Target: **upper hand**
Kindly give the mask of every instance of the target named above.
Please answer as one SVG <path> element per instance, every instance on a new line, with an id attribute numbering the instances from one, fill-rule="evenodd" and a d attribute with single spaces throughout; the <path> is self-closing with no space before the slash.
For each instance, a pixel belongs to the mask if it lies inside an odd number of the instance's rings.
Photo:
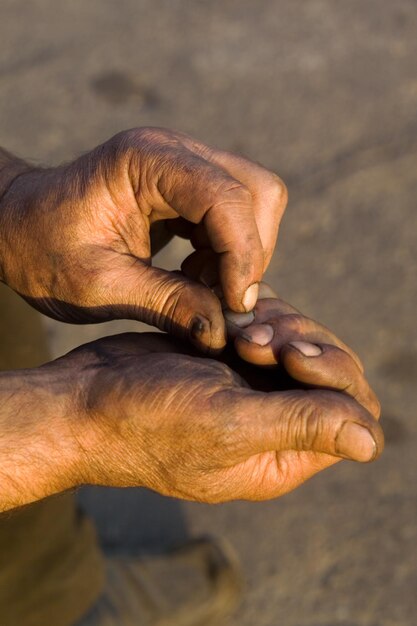
<path id="1" fill-rule="evenodd" d="M 176 232 L 189 236 L 197 249 L 207 251 L 216 258 L 216 268 L 227 304 L 233 311 L 242 311 L 253 309 L 257 296 L 257 286 L 271 258 L 286 200 L 285 186 L 276 175 L 240 157 L 208 147 L 183 134 L 161 129 L 142 128 L 123 132 L 69 165 L 47 170 L 36 170 L 18 176 L 3 198 L 3 215 L 9 216 L 9 228 L 3 228 L 4 248 L 11 253 L 2 260 L 4 281 L 42 312 L 61 320 L 75 323 L 104 321 L 115 318 L 133 318 L 155 325 L 162 329 L 190 339 L 201 348 L 217 350 L 225 345 L 225 329 L 219 301 L 208 288 L 185 276 L 151 267 L 151 231 L 159 232 L 157 246 L 164 242 Z"/>

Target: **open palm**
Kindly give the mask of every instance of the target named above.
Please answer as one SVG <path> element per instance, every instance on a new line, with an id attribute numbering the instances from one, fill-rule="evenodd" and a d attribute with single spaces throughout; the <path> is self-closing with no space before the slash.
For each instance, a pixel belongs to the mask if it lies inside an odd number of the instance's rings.
<path id="1" fill-rule="evenodd" d="M 383 449 L 383 434 L 377 422 L 380 407 L 356 360 L 328 330 L 298 313 L 283 313 L 284 305 L 280 300 L 270 298 L 258 301 L 254 319 L 260 325 L 265 318 L 277 328 L 270 349 L 269 368 L 255 364 L 266 359 L 265 346 L 256 345 L 236 334 L 235 346 L 223 355 L 223 363 L 213 359 L 196 356 L 177 342 L 161 334 L 132 334 L 110 337 L 80 348 L 63 358 L 80 372 L 84 382 L 83 413 L 89 418 L 90 428 L 83 445 L 86 455 L 84 470 L 84 482 L 118 486 L 145 486 L 167 495 L 200 501 L 215 502 L 237 499 L 261 500 L 280 496 L 290 491 L 315 474 L 343 458 L 364 461 L 373 460 Z M 321 349 L 320 355 L 306 357 L 299 349 L 308 340 Z M 245 329 L 246 338 L 254 331 L 254 323 Z M 242 351 L 246 361 L 239 356 Z"/>

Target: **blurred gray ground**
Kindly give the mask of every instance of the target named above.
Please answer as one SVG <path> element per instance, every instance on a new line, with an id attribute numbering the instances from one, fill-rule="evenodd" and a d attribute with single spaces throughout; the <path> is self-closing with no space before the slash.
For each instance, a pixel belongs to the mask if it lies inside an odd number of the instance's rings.
<path id="1" fill-rule="evenodd" d="M 268 278 L 289 302 L 330 326 L 362 355 L 371 381 L 382 398 L 387 447 L 382 459 L 370 467 L 344 462 L 283 499 L 263 504 L 238 503 L 216 506 L 179 504 L 142 491 L 85 490 L 79 497 L 96 518 L 106 547 L 133 552 L 160 547 L 188 534 L 214 533 L 228 537 L 240 555 L 249 589 L 232 626 L 413 626 L 417 623 L 416 391 L 417 373 L 416 287 L 417 283 L 417 3 L 413 0 L 308 0 L 158 0 L 71 0 L 0 0 L 0 145 L 36 161 L 54 164 L 83 152 L 121 129 L 138 125 L 164 125 L 184 130 L 212 144 L 242 152 L 279 173 L 289 185 L 290 202 Z M 133 326 L 125 323 L 79 328 L 48 322 L 53 353 L 57 355 L 86 340 Z M 186 244 L 176 244 L 156 261 L 172 268 L 178 265 Z"/>

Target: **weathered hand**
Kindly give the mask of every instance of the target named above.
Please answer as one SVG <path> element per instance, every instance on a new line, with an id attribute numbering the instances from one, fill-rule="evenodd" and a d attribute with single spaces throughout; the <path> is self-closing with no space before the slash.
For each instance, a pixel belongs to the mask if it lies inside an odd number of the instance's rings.
<path id="1" fill-rule="evenodd" d="M 378 399 L 365 378 L 362 364 L 358 356 L 326 327 L 303 315 L 296 309 L 279 298 L 267 284 L 260 283 L 259 298 L 254 311 L 248 314 L 236 314 L 226 310 L 229 336 L 233 339 L 233 345 L 222 355 L 222 359 L 241 375 L 253 387 L 267 391 L 288 387 L 311 389 L 325 389 L 339 391 L 353 398 L 365 408 L 377 421 L 380 416 L 380 405 Z M 326 454 L 307 452 L 301 452 L 297 455 L 300 462 L 315 467 L 317 471 L 325 468 L 338 461 Z"/>
<path id="2" fill-rule="evenodd" d="M 0 250 L 0 277 L 39 310 L 55 318 L 73 323 L 98 322 L 116 318 L 130 318 L 144 321 L 183 337 L 188 337 L 200 348 L 217 350 L 225 345 L 225 329 L 219 301 L 209 289 L 180 274 L 167 272 L 151 266 L 151 231 L 155 231 L 155 245 L 160 246 L 176 232 L 190 237 L 196 247 L 212 253 L 216 260 L 216 268 L 228 306 L 235 311 L 250 310 L 256 302 L 257 286 L 270 260 L 275 244 L 280 220 L 286 204 L 286 188 L 277 176 L 257 165 L 237 156 L 210 148 L 183 134 L 161 129 L 144 128 L 122 132 L 94 150 L 68 165 L 53 169 L 28 171 L 19 163 L 18 175 L 3 195 L 0 212 L 2 236 Z"/>
<path id="3" fill-rule="evenodd" d="M 267 393 L 250 388 L 240 376 L 223 363 L 182 353 L 182 348 L 163 334 L 126 334 L 107 338 L 84 346 L 45 367 L 51 377 L 57 372 L 61 380 L 66 370 L 73 386 L 70 429 L 79 442 L 79 454 L 73 466 L 77 474 L 74 482 L 119 486 L 145 486 L 167 495 L 206 502 L 217 502 L 240 498 L 258 500 L 277 497 L 291 490 L 340 457 L 369 462 L 377 457 L 383 448 L 383 435 L 377 421 L 363 406 L 345 394 L 327 390 L 293 390 Z M 347 367 L 346 380 L 352 375 Z"/>

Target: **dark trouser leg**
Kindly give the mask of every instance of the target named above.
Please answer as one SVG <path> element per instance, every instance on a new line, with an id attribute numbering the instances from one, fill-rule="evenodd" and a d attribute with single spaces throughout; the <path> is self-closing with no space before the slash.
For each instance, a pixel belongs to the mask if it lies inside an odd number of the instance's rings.
<path id="1" fill-rule="evenodd" d="M 97 545 L 94 527 L 77 510 L 72 494 L 62 494 L 20 509 L 0 515 L 0 626 L 68 626 L 78 619 L 94 602 L 102 590 L 104 582 L 104 570 L 102 557 Z M 48 360 L 47 346 L 39 315 L 4 286 L 0 284 L 0 369 L 15 369 L 35 366 Z"/>

